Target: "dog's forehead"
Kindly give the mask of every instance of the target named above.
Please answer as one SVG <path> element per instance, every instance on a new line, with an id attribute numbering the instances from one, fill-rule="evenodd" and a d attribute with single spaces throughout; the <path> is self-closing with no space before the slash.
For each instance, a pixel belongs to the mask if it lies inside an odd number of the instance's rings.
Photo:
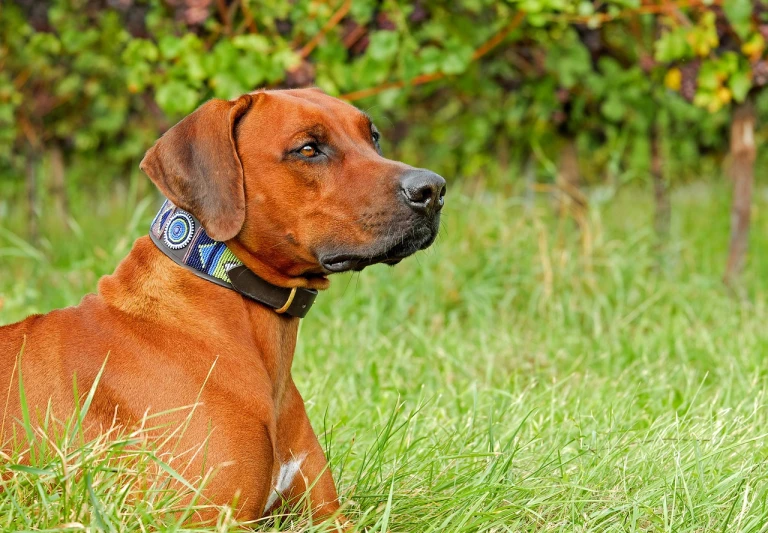
<path id="1" fill-rule="evenodd" d="M 306 122 L 321 121 L 332 128 L 338 127 L 354 131 L 369 130 L 372 124 L 368 115 L 346 102 L 328 95 L 317 89 L 291 89 L 288 90 L 265 91 L 274 106 L 283 119 L 289 118 L 293 122 Z"/>

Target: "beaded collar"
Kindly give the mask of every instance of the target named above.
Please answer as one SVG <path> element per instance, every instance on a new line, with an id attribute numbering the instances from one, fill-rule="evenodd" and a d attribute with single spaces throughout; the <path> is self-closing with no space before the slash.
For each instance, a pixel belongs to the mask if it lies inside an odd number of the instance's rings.
<path id="1" fill-rule="evenodd" d="M 312 289 L 278 287 L 260 278 L 248 269 L 228 248 L 224 242 L 216 241 L 209 236 L 197 218 L 166 200 L 150 226 L 150 237 L 157 247 L 175 262 L 204 279 L 237 292 L 273 309 L 275 312 L 301 318 L 305 316 L 311 307 L 317 295 L 317 291 Z"/>

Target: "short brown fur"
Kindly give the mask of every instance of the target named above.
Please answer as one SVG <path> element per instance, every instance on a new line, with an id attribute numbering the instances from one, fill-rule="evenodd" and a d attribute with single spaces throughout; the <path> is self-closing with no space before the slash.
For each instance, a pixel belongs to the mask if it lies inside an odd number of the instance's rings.
<path id="1" fill-rule="evenodd" d="M 0 328 L 0 390 L 8 391 L 0 432 L 0 449 L 9 447 L 20 415 L 17 362 L 20 352 L 27 399 L 36 422 L 50 403 L 60 420 L 74 412 L 72 385 L 74 375 L 80 391 L 88 391 L 108 356 L 87 421 L 94 434 L 116 422 L 130 427 L 139 423 L 144 416 L 198 403 L 187 429 L 174 445 L 180 451 L 206 444 L 206 454 L 198 454 L 179 469 L 191 477 L 220 468 L 204 490 L 207 500 L 220 506 L 237 501 L 237 517 L 248 520 L 261 517 L 280 464 L 306 453 L 300 474 L 284 496 L 289 499 L 303 494 L 309 481 L 311 504 L 315 515 L 326 516 L 339 510 L 338 496 L 322 450 L 311 427 L 290 372 L 300 319 L 286 316 L 203 279 L 175 264 L 146 237 L 140 237 L 112 275 L 100 279 L 97 294 L 85 296 L 78 306 L 55 311 Z M 398 179 L 412 167 L 382 157 L 370 136 L 372 126 L 366 116 L 353 107 L 315 90 L 255 92 L 232 101 L 212 100 L 167 132 L 147 153 L 141 167 L 171 201 L 195 214 L 214 238 L 221 239 L 256 274 L 274 285 L 326 289 L 329 271 L 321 257 L 354 252 L 365 258 L 379 255 L 394 239 L 414 244 L 380 260 L 393 263 L 433 242 L 440 209 L 420 216 L 401 202 Z M 323 146 L 328 155 L 321 163 L 297 156 L 295 148 L 310 142 Z M 188 410 L 164 417 L 169 424 L 181 423 Z"/>

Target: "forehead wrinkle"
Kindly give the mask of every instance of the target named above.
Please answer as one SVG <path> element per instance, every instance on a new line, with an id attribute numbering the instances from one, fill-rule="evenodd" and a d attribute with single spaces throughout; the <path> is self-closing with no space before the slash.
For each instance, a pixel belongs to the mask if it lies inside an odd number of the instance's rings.
<path id="1" fill-rule="evenodd" d="M 286 90 L 280 96 L 286 96 L 292 99 L 296 99 L 309 104 L 320 108 L 329 113 L 334 117 L 347 116 L 350 112 L 354 115 L 356 119 L 362 119 L 362 123 L 369 131 L 373 126 L 373 121 L 369 114 L 347 103 L 331 97 L 320 91 L 314 91 L 310 93 L 304 93 L 298 94 L 291 92 L 292 90 Z"/>
<path id="2" fill-rule="evenodd" d="M 321 111 L 312 117 L 315 122 L 322 125 L 328 135 L 328 141 L 332 143 L 335 138 L 337 141 L 343 139 L 355 145 L 360 144 L 363 139 L 367 139 L 370 134 L 371 128 L 370 120 L 367 115 L 352 106 L 344 106 L 351 109 L 352 114 L 348 113 L 346 108 L 341 112 L 332 106 L 325 106 L 318 102 L 317 104 Z"/>
<path id="3" fill-rule="evenodd" d="M 365 112 L 361 111 L 362 115 L 364 119 L 364 124 L 365 134 L 371 136 L 374 131 L 379 132 L 378 128 L 374 124 L 372 118 Z"/>
<path id="4" fill-rule="evenodd" d="M 363 117 L 366 122 L 366 125 L 371 129 L 375 126 L 371 117 L 368 113 L 361 110 L 359 110 L 360 113 Z"/>
<path id="5" fill-rule="evenodd" d="M 322 119 L 324 114 L 322 109 L 307 102 L 302 99 L 302 105 L 298 106 L 281 106 L 281 121 L 285 127 L 277 129 L 280 132 L 285 132 L 285 139 L 293 139 L 303 134 L 313 135 L 319 137 L 327 137 L 329 133 L 326 121 Z"/>
<path id="6" fill-rule="evenodd" d="M 312 124 L 301 126 L 295 130 L 289 137 L 293 139 L 304 136 L 309 136 L 314 137 L 320 140 L 325 140 L 328 136 L 328 131 L 324 124 L 317 122 Z"/>
<path id="7" fill-rule="evenodd" d="M 324 131 L 317 133 L 324 133 L 327 141 L 333 143 L 334 139 L 338 141 L 346 141 L 356 145 L 365 144 L 372 130 L 373 125 L 369 115 L 356 107 L 339 101 L 322 93 L 297 94 L 286 91 L 280 91 L 275 94 L 282 103 L 281 108 L 285 121 L 293 126 L 287 129 L 291 132 L 289 139 L 294 139 L 302 133 L 312 133 L 312 129 L 317 126 L 321 126 Z"/>
<path id="8" fill-rule="evenodd" d="M 355 115 L 344 121 L 344 126 L 339 120 L 339 133 L 355 146 L 368 145 L 372 129 L 372 124 L 369 117 L 364 113 L 355 108 Z"/>

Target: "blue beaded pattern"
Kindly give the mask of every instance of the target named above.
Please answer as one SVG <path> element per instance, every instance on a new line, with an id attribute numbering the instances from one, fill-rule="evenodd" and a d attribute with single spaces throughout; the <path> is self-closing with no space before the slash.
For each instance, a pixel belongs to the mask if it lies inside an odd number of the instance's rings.
<path id="1" fill-rule="evenodd" d="M 167 246 L 174 250 L 180 250 L 185 248 L 183 260 L 184 264 L 198 271 L 228 284 L 230 283 L 228 271 L 232 268 L 243 264 L 228 248 L 225 243 L 213 239 L 207 234 L 202 226 L 196 227 L 193 217 L 188 213 L 166 200 L 152 223 L 151 232 Z"/>
<path id="2" fill-rule="evenodd" d="M 173 250 L 178 250 L 184 248 L 191 242 L 195 232 L 195 224 L 191 216 L 185 212 L 178 212 L 171 218 L 163 237 L 166 245 Z"/>

